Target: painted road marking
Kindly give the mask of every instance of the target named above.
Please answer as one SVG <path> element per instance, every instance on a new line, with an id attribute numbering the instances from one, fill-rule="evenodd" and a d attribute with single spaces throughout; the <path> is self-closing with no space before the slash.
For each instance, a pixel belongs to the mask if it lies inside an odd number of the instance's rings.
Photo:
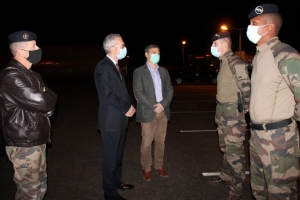
<path id="1" fill-rule="evenodd" d="M 180 132 L 215 132 L 218 130 L 214 129 L 212 130 L 180 130 Z M 249 129 L 246 129 L 246 131 L 249 131 Z"/>
<path id="2" fill-rule="evenodd" d="M 205 176 L 216 176 L 220 175 L 220 172 L 203 172 L 202 175 Z M 249 171 L 245 171 L 245 174 L 248 175 L 251 173 Z"/>
<path id="3" fill-rule="evenodd" d="M 214 111 L 178 111 L 176 112 L 172 112 L 170 113 L 176 114 L 189 113 L 203 113 L 212 112 L 216 112 Z"/>

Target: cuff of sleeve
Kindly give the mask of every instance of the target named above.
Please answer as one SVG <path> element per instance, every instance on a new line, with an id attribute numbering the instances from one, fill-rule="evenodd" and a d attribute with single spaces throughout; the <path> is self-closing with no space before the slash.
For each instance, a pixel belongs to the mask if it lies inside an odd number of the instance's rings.
<path id="1" fill-rule="evenodd" d="M 160 102 L 159 104 L 164 111 L 164 108 Z"/>

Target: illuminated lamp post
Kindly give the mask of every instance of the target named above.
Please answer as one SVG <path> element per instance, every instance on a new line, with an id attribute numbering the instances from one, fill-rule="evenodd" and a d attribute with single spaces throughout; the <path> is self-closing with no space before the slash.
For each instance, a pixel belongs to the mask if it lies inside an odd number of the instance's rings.
<path id="1" fill-rule="evenodd" d="M 186 41 L 182 41 L 182 63 L 184 69 L 184 46 L 186 43 Z"/>

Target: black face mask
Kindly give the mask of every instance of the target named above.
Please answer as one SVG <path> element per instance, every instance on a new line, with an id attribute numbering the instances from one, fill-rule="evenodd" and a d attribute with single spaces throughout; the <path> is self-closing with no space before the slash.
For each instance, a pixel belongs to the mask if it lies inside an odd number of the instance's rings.
<path id="1" fill-rule="evenodd" d="M 42 51 L 41 49 L 37 49 L 39 50 L 28 51 L 29 53 L 29 57 L 27 59 L 30 63 L 34 64 L 38 64 L 36 63 L 40 62 L 42 55 Z"/>

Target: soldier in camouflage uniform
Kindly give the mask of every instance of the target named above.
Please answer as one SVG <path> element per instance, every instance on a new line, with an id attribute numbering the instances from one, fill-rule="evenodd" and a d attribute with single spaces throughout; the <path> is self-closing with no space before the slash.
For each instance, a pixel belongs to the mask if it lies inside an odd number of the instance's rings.
<path id="1" fill-rule="evenodd" d="M 16 200 L 26 199 L 35 200 L 42 200 L 47 190 L 46 153 L 46 143 L 50 143 L 50 123 L 49 118 L 54 112 L 57 96 L 54 92 L 45 85 L 40 75 L 31 69 L 32 64 L 38 63 L 41 59 L 41 50 L 36 44 L 36 35 L 30 31 L 22 30 L 10 34 L 8 38 L 11 52 L 13 57 L 5 69 L 1 72 L 0 79 L 0 116 L 4 134 L 6 147 L 6 153 L 14 168 L 14 174 L 13 179 L 16 183 L 17 189 L 15 196 Z"/>
<path id="2" fill-rule="evenodd" d="M 219 137 L 219 144 L 220 150 L 224 153 L 222 166 L 220 176 L 212 178 L 209 182 L 215 184 L 225 184 L 230 185 L 229 195 L 225 200 L 237 199 L 241 199 L 243 186 L 243 182 L 245 178 L 245 158 L 244 145 L 246 126 L 245 115 L 248 111 L 250 95 L 250 80 L 245 62 L 238 56 L 233 53 L 231 49 L 231 40 L 229 32 L 220 32 L 213 35 L 212 40 L 213 41 L 211 49 L 212 55 L 220 59 L 220 68 L 217 79 L 217 93 L 216 97 L 217 101 L 215 121 L 218 126 L 217 128 Z M 238 108 L 238 104 L 240 104 L 240 111 Z"/>
<path id="3" fill-rule="evenodd" d="M 257 52 L 253 60 L 253 69 L 251 79 L 251 92 L 249 113 L 251 120 L 250 157 L 251 165 L 250 169 L 252 194 L 257 199 L 284 199 L 288 200 L 297 199 L 298 192 L 297 185 L 297 179 L 299 175 L 299 134 L 297 124 L 295 120 L 299 121 L 300 117 L 300 55 L 294 48 L 287 44 L 281 42 L 278 37 L 278 34 L 282 25 L 282 18 L 278 11 L 278 6 L 271 4 L 263 4 L 254 8 L 249 14 L 250 24 L 247 30 L 247 35 L 249 40 L 257 45 Z"/>

